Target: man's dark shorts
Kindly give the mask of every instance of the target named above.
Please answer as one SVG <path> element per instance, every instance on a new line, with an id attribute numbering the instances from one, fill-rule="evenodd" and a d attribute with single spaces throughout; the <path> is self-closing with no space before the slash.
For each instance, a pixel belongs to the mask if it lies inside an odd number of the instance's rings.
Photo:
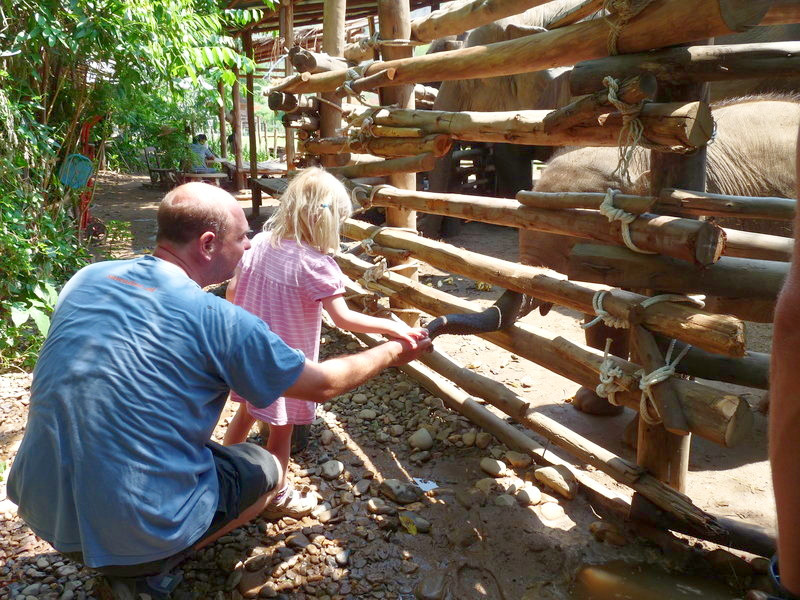
<path id="1" fill-rule="evenodd" d="M 206 444 L 213 454 L 219 483 L 219 493 L 217 509 L 210 525 L 197 541 L 205 539 L 235 519 L 246 509 L 255 503 L 258 499 L 276 486 L 280 476 L 275 460 L 266 450 L 254 444 L 244 443 L 228 446 L 223 446 L 214 442 L 210 442 Z M 114 565 L 97 567 L 96 570 L 106 575 L 118 577 L 135 577 L 158 574 L 173 567 L 189 554 L 189 548 L 174 556 L 138 565 Z M 70 559 L 82 562 L 83 558 L 80 552 L 64 553 Z"/>

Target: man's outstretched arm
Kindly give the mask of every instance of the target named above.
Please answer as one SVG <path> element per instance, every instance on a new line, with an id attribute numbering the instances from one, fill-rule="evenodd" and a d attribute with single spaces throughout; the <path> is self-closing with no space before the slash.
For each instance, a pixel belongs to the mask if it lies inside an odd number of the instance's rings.
<path id="1" fill-rule="evenodd" d="M 324 402 L 358 386 L 375 376 L 385 368 L 405 364 L 417 358 L 430 349 L 433 343 L 428 338 L 416 341 L 416 347 L 403 340 L 393 340 L 353 355 L 333 358 L 320 363 L 307 361 L 304 369 L 293 385 L 284 392 L 286 396 L 318 402 Z"/>

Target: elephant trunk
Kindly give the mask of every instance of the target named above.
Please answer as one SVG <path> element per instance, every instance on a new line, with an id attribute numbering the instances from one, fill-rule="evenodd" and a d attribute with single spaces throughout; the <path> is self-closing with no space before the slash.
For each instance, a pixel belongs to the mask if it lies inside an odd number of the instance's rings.
<path id="1" fill-rule="evenodd" d="M 542 316 L 546 315 L 553 304 L 546 303 L 517 292 L 506 290 L 498 300 L 490 307 L 480 313 L 468 314 L 451 314 L 438 317 L 426 325 L 431 339 L 442 334 L 453 334 L 462 335 L 484 333 L 505 329 L 509 327 L 522 317 L 538 306 Z"/>

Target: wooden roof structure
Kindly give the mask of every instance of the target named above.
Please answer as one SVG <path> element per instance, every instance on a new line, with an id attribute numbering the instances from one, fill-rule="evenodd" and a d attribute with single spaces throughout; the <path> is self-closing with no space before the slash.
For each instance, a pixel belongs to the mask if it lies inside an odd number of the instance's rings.
<path id="1" fill-rule="evenodd" d="M 226 9 L 252 9 L 259 8 L 264 9 L 264 14 L 260 20 L 243 28 L 249 30 L 253 33 L 261 33 L 279 31 L 279 2 L 275 1 L 275 7 L 271 10 L 264 4 L 263 0 L 230 0 Z M 297 29 L 308 26 L 317 26 L 321 27 L 323 18 L 324 0 L 291 0 L 294 10 L 294 18 L 293 27 Z M 348 0 L 346 10 L 346 22 L 378 15 L 378 0 Z M 438 7 L 439 0 L 410 0 L 410 10 L 414 10 L 428 6 Z"/>

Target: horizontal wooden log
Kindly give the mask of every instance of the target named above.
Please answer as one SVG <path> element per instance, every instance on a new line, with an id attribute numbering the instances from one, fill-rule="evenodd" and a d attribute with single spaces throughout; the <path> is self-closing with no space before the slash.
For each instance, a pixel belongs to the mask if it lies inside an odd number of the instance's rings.
<path id="1" fill-rule="evenodd" d="M 691 376 L 765 390 L 769 387 L 769 376 L 770 354 L 748 351 L 743 357 L 733 358 L 707 352 L 698 348 L 692 347 L 676 367 L 676 372 Z M 655 335 L 657 342 L 662 352 L 666 352 L 671 342 L 671 338 Z"/>
<path id="2" fill-rule="evenodd" d="M 774 320 L 774 312 L 776 303 L 776 299 L 754 298 L 730 298 L 714 296 L 710 296 L 706 298 L 705 303 L 707 310 L 715 313 L 732 315 L 736 316 L 744 321 L 749 321 L 759 323 L 772 323 Z"/>
<path id="3" fill-rule="evenodd" d="M 333 57 L 325 53 L 313 52 L 295 45 L 289 52 L 289 60 L 297 72 L 319 73 L 350 68 L 352 65 L 348 63 L 345 59 L 338 57 Z"/>
<path id="4" fill-rule="evenodd" d="M 543 118 L 543 125 L 544 131 L 549 133 L 558 130 L 568 129 L 577 125 L 589 123 L 600 115 L 616 110 L 609 103 L 609 89 L 603 89 L 594 93 L 584 96 L 567 105 L 553 111 Z M 617 98 L 630 105 L 634 105 L 645 100 L 654 100 L 657 84 L 654 76 L 647 74 L 628 78 L 620 83 Z"/>
<path id="5" fill-rule="evenodd" d="M 363 37 L 355 41 L 344 45 L 343 58 L 348 61 L 354 63 L 360 63 L 366 60 L 372 60 L 374 56 L 374 50 L 377 46 L 372 41 L 369 37 Z"/>
<path id="6" fill-rule="evenodd" d="M 369 137 L 362 140 L 344 137 L 324 138 L 306 141 L 303 146 L 304 151 L 313 154 L 338 154 L 351 151 L 371 154 L 387 157 L 415 156 L 420 154 L 429 153 L 436 157 L 444 156 L 453 144 L 447 135 L 429 135 L 423 138 L 393 138 Z"/>
<path id="7" fill-rule="evenodd" d="M 368 163 L 364 162 L 354 165 L 342 167 L 330 167 L 325 170 L 339 177 L 353 178 L 376 177 L 383 177 L 399 173 L 413 173 L 430 171 L 436 166 L 437 158 L 428 152 L 427 154 L 378 161 Z"/>
<path id="8" fill-rule="evenodd" d="M 545 29 L 550 30 L 555 29 L 576 23 L 582 19 L 589 16 L 602 9 L 604 4 L 604 0 L 586 0 L 580 4 L 572 7 L 555 17 L 545 24 Z"/>
<path id="9" fill-rule="evenodd" d="M 550 0 L 474 0 L 464 3 L 454 3 L 411 21 L 411 39 L 422 42 L 429 42 L 450 35 L 457 35 L 485 24 L 491 23 L 497 20 L 524 12 L 530 8 L 544 4 Z"/>
<path id="10" fill-rule="evenodd" d="M 559 337 L 526 324 L 517 323 L 508 329 L 479 336 L 582 385 L 594 387 L 599 383 L 597 372 L 603 360 L 602 353 L 590 348 L 570 343 Z M 695 434 L 725 446 L 735 445 L 743 439 L 752 426 L 752 415 L 745 401 L 732 394 L 727 394 L 713 388 L 677 378 L 673 378 L 689 428 Z M 389 271 L 375 283 L 366 287 L 404 301 L 434 316 L 452 313 L 476 313 L 482 310 L 473 303 L 413 281 Z M 634 410 L 638 409 L 640 394 L 633 375 L 641 366 L 614 357 L 614 361 L 624 372 L 633 391 L 618 392 L 617 399 Z M 337 255 L 336 260 L 346 275 L 359 279 L 370 265 L 350 255 Z M 526 405 L 520 405 L 509 413 L 514 419 L 523 419 L 535 412 Z"/>
<path id="11" fill-rule="evenodd" d="M 547 302 L 569 307 L 584 313 L 593 313 L 592 302 L 596 289 L 548 276 L 542 269 L 489 257 L 418 236 L 412 233 L 388 229 L 378 232 L 375 227 L 348 219 L 342 230 L 344 235 L 359 240 L 373 236 L 376 243 L 387 247 L 409 251 L 410 255 L 441 269 L 524 293 Z M 611 315 L 627 319 L 635 312 L 640 323 L 652 331 L 675 337 L 704 349 L 729 356 L 743 356 L 745 349 L 743 324 L 737 319 L 722 315 L 714 315 L 687 305 L 668 302 L 657 303 L 639 311 L 639 306 L 646 296 L 620 290 L 612 290 L 605 296 L 604 307 Z"/>
<path id="12" fill-rule="evenodd" d="M 617 146 L 622 125 L 622 119 L 618 112 L 609 114 L 602 124 L 580 125 L 563 130 L 545 131 L 545 119 L 552 111 L 536 110 L 493 112 L 455 112 L 401 109 L 383 109 L 377 112 L 371 109 L 363 109 L 348 117 L 352 125 L 358 125 L 367 117 L 372 118 L 376 124 L 420 128 L 430 133 L 444 133 L 457 140 L 551 146 L 583 145 L 600 146 Z M 685 103 L 649 103 L 644 106 L 640 116 L 644 131 L 644 137 L 652 143 L 680 148 L 696 148 L 705 144 L 710 138 L 713 131 L 713 121 L 708 105 L 703 102 Z"/>
<path id="13" fill-rule="evenodd" d="M 397 69 L 397 76 L 393 83 L 400 84 L 500 76 L 536 71 L 553 67 L 572 65 L 580 61 L 608 56 L 609 25 L 603 18 L 574 24 L 563 28 L 502 42 L 421 56 L 375 63 L 366 70 L 367 75 L 391 66 Z M 622 28 L 617 41 L 617 49 L 620 54 L 646 51 L 732 33 L 759 23 L 771 4 L 765 0 L 666 0 L 662 2 L 652 3 Z M 313 75 L 310 80 L 285 80 L 273 88 L 282 91 L 311 93 L 333 91 L 345 80 L 346 70 Z M 736 10 L 726 10 L 726 19 L 720 11 L 721 4 Z"/>
<path id="14" fill-rule="evenodd" d="M 373 163 L 385 161 L 382 157 L 378 157 L 370 154 L 359 154 L 351 153 L 348 163 L 349 164 L 345 166 L 358 165 L 368 163 Z"/>
<path id="15" fill-rule="evenodd" d="M 759 298 L 775 300 L 788 273 L 789 264 L 784 262 L 724 257 L 715 264 L 705 268 L 695 267 L 680 261 L 661 256 L 639 254 L 624 248 L 593 244 L 576 244 L 570 252 L 567 275 L 572 280 L 603 284 L 615 287 L 648 289 L 687 294 L 704 294 L 734 298 Z"/>
<path id="16" fill-rule="evenodd" d="M 367 91 L 371 91 L 388 84 L 392 81 L 395 75 L 395 69 L 389 68 L 366 77 L 362 77 L 349 82 L 348 86 L 340 86 L 334 93 L 335 97 L 343 98 L 349 95 L 358 94 Z"/>
<path id="17" fill-rule="evenodd" d="M 507 199 L 401 190 L 387 187 L 378 191 L 373 198 L 373 204 L 463 218 L 524 229 L 530 229 L 623 245 L 620 222 L 610 222 L 597 211 L 583 210 L 561 211 L 535 209 Z M 643 214 L 629 225 L 630 235 L 637 247 L 701 265 L 711 264 L 720 258 L 724 240 L 720 229 L 712 223 L 650 214 Z"/>
<path id="18" fill-rule="evenodd" d="M 665 188 L 658 197 L 623 194 L 619 193 L 615 195 L 614 202 L 615 206 L 633 214 L 668 212 L 673 215 L 687 217 L 710 216 L 791 221 L 794 217 L 797 200 L 793 199 L 770 197 L 743 197 L 675 189 Z M 522 190 L 516 196 L 518 201 L 527 206 L 548 209 L 597 209 L 605 198 L 605 193 L 595 192 L 543 192 Z"/>
<path id="19" fill-rule="evenodd" d="M 667 188 L 663 190 L 659 196 L 655 211 L 665 211 L 682 216 L 711 216 L 790 221 L 794 219 L 797 202 L 796 199 L 773 197 L 754 197 L 732 196 Z"/>
<path id="20" fill-rule="evenodd" d="M 683 47 L 639 54 L 627 54 L 577 63 L 569 74 L 570 92 L 574 97 L 595 92 L 603 87 L 603 78 L 610 76 L 618 79 L 636 74 L 648 74 L 654 76 L 659 83 L 677 85 L 700 81 L 724 81 L 734 79 L 754 79 L 795 76 L 800 70 L 800 42 L 775 42 L 769 43 L 698 46 Z"/>
<path id="21" fill-rule="evenodd" d="M 320 119 L 318 116 L 310 115 L 303 115 L 299 113 L 287 113 L 281 118 L 282 122 L 285 127 L 291 127 L 311 132 L 319 130 L 320 124 Z"/>
<path id="22" fill-rule="evenodd" d="M 792 238 L 765 234 L 754 233 L 731 229 L 723 228 L 726 240 L 723 253 L 725 256 L 766 260 L 790 262 L 792 257 L 794 242 Z"/>

